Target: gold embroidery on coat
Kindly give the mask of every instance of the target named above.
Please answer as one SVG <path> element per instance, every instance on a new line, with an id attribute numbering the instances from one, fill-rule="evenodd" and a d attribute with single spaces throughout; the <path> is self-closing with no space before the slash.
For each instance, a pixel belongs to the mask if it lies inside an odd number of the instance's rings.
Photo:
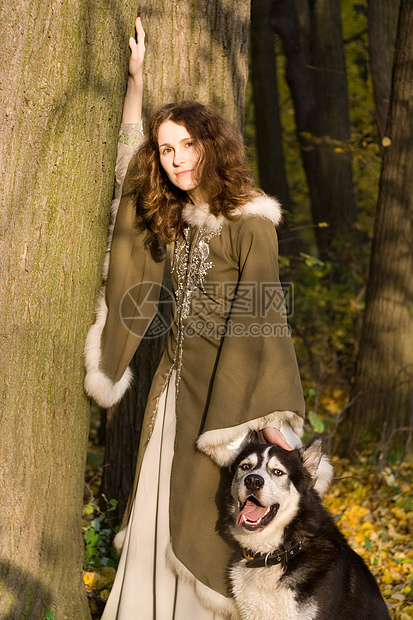
<path id="1" fill-rule="evenodd" d="M 178 394 L 182 364 L 184 335 L 184 321 L 189 315 L 192 296 L 197 287 L 204 291 L 204 283 L 207 272 L 213 267 L 212 261 L 207 261 L 210 252 L 209 243 L 212 237 L 218 236 L 221 232 L 222 225 L 214 231 L 208 228 L 201 227 L 200 229 L 190 228 L 184 229 L 184 238 L 175 243 L 174 257 L 171 272 L 176 272 L 178 283 L 175 293 L 176 301 L 176 313 L 177 335 L 173 363 L 167 374 L 166 378 L 156 402 L 149 428 L 151 437 L 160 398 L 168 383 L 173 369 L 177 369 L 175 382 L 176 392 L 175 399 Z M 193 241 L 190 239 L 194 235 Z"/>

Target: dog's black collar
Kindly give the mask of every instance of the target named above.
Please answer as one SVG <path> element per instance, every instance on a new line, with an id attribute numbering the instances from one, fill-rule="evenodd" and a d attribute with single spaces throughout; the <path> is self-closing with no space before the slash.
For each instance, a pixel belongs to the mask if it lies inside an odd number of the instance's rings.
<path id="1" fill-rule="evenodd" d="M 297 554 L 302 548 L 302 544 L 300 541 L 296 546 L 286 550 L 282 549 L 277 550 L 274 552 L 270 552 L 267 554 L 257 554 L 252 556 L 247 553 L 245 549 L 242 550 L 244 556 L 247 561 L 245 567 L 254 568 L 272 566 L 282 562 L 286 562 Z"/>

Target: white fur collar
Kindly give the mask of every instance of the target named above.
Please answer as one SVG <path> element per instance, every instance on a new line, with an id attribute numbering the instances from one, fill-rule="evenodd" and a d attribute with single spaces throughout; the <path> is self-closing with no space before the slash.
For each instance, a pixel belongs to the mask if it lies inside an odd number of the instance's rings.
<path id="1" fill-rule="evenodd" d="M 281 206 L 277 200 L 266 195 L 259 195 L 248 203 L 236 209 L 233 213 L 237 216 L 244 218 L 256 215 L 270 220 L 274 225 L 278 225 L 282 218 Z M 224 223 L 228 221 L 223 215 L 216 216 L 210 213 L 209 205 L 205 203 L 197 206 L 189 202 L 183 209 L 183 219 L 189 226 L 198 227 L 204 226 L 212 231 L 216 232 Z"/>
<path id="2" fill-rule="evenodd" d="M 191 203 L 187 203 L 183 210 L 182 214 L 184 222 L 190 226 L 195 227 L 199 227 L 204 226 L 214 232 L 217 232 L 224 222 L 225 219 L 223 215 L 216 216 L 210 213 L 209 205 L 205 203 L 197 206 Z"/>

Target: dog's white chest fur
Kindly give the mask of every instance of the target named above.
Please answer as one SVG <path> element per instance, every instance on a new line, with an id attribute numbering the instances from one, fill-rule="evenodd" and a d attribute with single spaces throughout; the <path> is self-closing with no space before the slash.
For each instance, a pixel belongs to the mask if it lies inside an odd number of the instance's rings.
<path id="1" fill-rule="evenodd" d="M 312 620 L 316 617 L 317 607 L 313 602 L 308 601 L 304 604 L 298 604 L 291 588 L 279 582 L 283 569 L 278 565 L 265 568 L 246 568 L 244 559 L 231 568 L 231 579 L 233 592 L 241 620 Z"/>

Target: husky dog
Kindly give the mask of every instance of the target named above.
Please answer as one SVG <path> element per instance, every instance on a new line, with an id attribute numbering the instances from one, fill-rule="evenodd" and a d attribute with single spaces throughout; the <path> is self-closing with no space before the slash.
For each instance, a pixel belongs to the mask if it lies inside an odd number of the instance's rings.
<path id="1" fill-rule="evenodd" d="M 389 620 L 390 616 L 374 578 L 360 556 L 353 551 L 329 514 L 322 504 L 320 494 L 314 487 L 326 457 L 322 453 L 323 438 L 315 437 L 302 449 L 289 452 L 277 446 L 255 443 L 246 447 L 233 464 L 232 499 L 230 510 L 230 532 L 241 548 L 230 570 L 232 590 L 242 620 Z"/>

